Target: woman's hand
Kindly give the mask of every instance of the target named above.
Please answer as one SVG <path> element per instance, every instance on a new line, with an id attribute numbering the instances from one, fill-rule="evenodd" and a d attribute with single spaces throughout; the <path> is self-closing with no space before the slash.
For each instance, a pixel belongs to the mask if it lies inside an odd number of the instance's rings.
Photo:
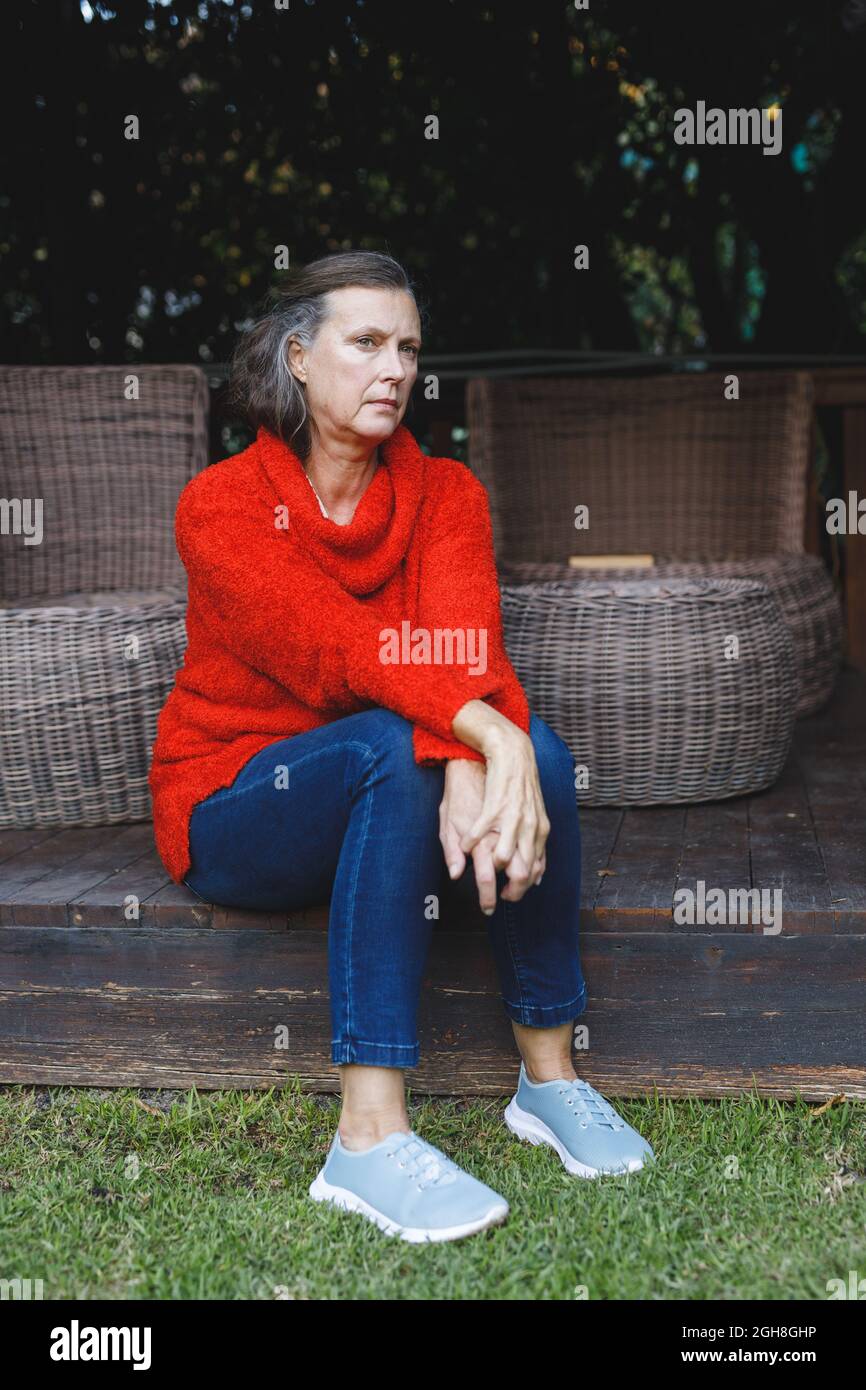
<path id="1" fill-rule="evenodd" d="M 458 877 L 466 870 L 466 856 L 460 842 L 477 821 L 483 809 L 487 776 L 485 765 L 477 761 L 456 759 L 446 763 L 445 790 L 440 809 L 440 839 L 452 879 Z M 496 868 L 504 867 L 510 880 L 503 890 L 502 897 L 510 901 L 519 901 L 528 888 L 539 881 L 546 865 L 544 851 L 529 871 L 519 849 L 515 850 L 507 864 L 497 864 L 494 857 L 499 837 L 499 830 L 494 827 L 478 838 L 471 850 L 481 907 L 489 915 L 496 907 Z"/>
<path id="2" fill-rule="evenodd" d="M 484 701 L 472 700 L 463 705 L 451 722 L 456 737 L 483 753 L 486 760 L 484 794 L 481 809 L 475 820 L 459 838 L 460 849 L 468 854 L 492 832 L 499 832 L 492 854 L 494 868 L 506 868 L 509 880 L 502 897 L 516 902 L 542 876 L 546 862 L 545 853 L 550 824 L 544 805 L 532 741 L 522 730 Z"/>
<path id="3" fill-rule="evenodd" d="M 509 880 L 502 896 L 512 901 L 518 901 L 528 888 L 539 881 L 546 865 L 546 844 L 550 826 L 543 800 L 532 741 L 515 727 L 515 735 L 503 741 L 487 758 L 483 805 L 477 818 L 460 840 L 460 848 L 468 854 L 492 831 L 499 832 L 492 855 L 494 867 L 506 869 Z"/>
<path id="4" fill-rule="evenodd" d="M 457 879 L 465 871 L 467 858 L 460 846 L 460 840 L 477 818 L 483 804 L 486 770 L 484 764 L 475 760 L 455 759 L 446 763 L 444 793 L 440 808 L 440 839 L 451 879 Z M 489 915 L 496 908 L 496 871 L 491 854 L 498 836 L 494 831 L 477 842 L 472 854 L 480 906 Z"/>

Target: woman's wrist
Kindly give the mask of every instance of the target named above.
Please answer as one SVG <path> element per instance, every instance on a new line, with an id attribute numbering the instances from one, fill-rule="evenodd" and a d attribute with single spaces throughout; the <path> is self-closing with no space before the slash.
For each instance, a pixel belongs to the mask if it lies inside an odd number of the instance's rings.
<path id="1" fill-rule="evenodd" d="M 452 730 L 457 738 L 489 759 L 516 737 L 523 736 L 521 731 L 513 722 L 482 700 L 472 699 L 462 706 L 452 719 Z"/>
<path id="2" fill-rule="evenodd" d="M 458 757 L 448 759 L 445 763 L 445 772 L 453 777 L 464 777 L 468 779 L 476 777 L 480 774 L 484 775 L 486 771 L 486 763 L 477 759 L 464 758 Z"/>

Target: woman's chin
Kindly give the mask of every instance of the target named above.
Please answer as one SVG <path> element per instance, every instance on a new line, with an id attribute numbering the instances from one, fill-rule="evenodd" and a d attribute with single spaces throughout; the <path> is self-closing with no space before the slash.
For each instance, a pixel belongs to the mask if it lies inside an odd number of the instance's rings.
<path id="1" fill-rule="evenodd" d="M 383 409 L 381 411 L 369 412 L 374 418 L 359 425 L 358 433 L 373 446 L 390 437 L 402 421 L 402 412 Z"/>

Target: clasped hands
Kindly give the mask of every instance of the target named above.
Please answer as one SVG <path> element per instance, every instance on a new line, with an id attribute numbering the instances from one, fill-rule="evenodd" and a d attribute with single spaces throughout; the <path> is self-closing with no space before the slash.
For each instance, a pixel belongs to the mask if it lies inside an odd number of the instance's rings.
<path id="1" fill-rule="evenodd" d="M 496 872 L 505 869 L 508 880 L 500 896 L 514 903 L 540 881 L 546 866 L 546 842 L 551 826 L 545 810 L 532 741 L 521 733 L 486 755 L 486 762 L 464 759 L 450 759 L 446 765 L 444 793 L 440 808 L 440 839 L 451 878 L 456 879 L 465 871 L 468 854 L 473 860 L 480 905 L 484 912 L 491 915 L 496 905 Z"/>

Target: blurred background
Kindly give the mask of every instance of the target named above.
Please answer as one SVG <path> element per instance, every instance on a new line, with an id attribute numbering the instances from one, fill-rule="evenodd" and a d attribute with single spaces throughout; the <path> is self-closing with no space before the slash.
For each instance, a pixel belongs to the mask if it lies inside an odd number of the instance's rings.
<path id="1" fill-rule="evenodd" d="M 239 330 L 275 279 L 275 247 L 286 245 L 292 265 L 344 247 L 386 249 L 403 261 L 426 290 L 432 313 L 425 348 L 432 354 L 538 349 L 651 354 L 866 354 L 866 234 L 862 178 L 866 116 L 866 2 L 708 4 L 594 1 L 586 12 L 555 0 L 527 5 L 436 0 L 421 6 L 386 0 L 290 0 L 286 8 L 227 0 L 6 0 L 6 143 L 0 217 L 2 359 L 21 363 L 224 362 Z M 776 157 L 740 147 L 684 147 L 671 140 L 672 111 L 700 100 L 710 105 L 778 107 L 784 112 L 784 147 Z M 574 273 L 572 247 L 590 245 L 592 274 Z M 429 115 L 439 117 L 439 139 L 424 138 Z M 127 116 L 139 118 L 138 139 L 125 138 Z"/>
<path id="2" fill-rule="evenodd" d="M 6 146 L 0 200 L 0 360 L 10 363 L 194 363 L 206 368 L 212 393 L 210 457 L 236 452 L 250 437 L 220 409 L 226 360 L 283 267 L 351 247 L 386 250 L 408 266 L 430 311 L 420 372 L 436 374 L 430 400 L 419 385 L 406 422 L 426 450 L 468 459 L 464 394 L 468 376 L 701 370 L 710 365 L 866 364 L 866 224 L 862 180 L 866 127 L 866 0 L 757 0 L 698 6 L 691 0 L 592 0 L 587 10 L 556 0 L 523 5 L 432 0 L 420 7 L 395 0 L 289 0 L 255 4 L 220 0 L 7 0 L 2 9 Z M 755 147 L 678 145 L 672 138 L 673 112 L 700 101 L 723 108 L 755 106 L 784 114 L 783 149 L 774 157 Z M 816 524 L 822 501 L 844 489 L 844 411 L 852 396 L 835 386 L 820 396 L 814 444 L 812 546 L 839 575 L 845 543 Z M 574 246 L 591 248 L 590 273 L 574 270 Z M 439 138 L 425 138 L 435 115 Z"/>

